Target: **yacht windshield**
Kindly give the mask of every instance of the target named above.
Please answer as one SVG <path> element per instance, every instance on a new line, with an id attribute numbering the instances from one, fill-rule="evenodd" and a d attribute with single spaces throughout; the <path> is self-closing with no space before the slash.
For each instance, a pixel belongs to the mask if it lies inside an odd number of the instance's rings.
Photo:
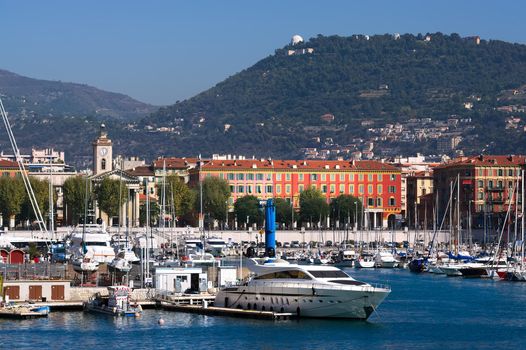
<path id="1" fill-rule="evenodd" d="M 308 272 L 312 274 L 314 277 L 319 278 L 348 278 L 349 276 L 342 271 L 340 270 L 309 270 Z"/>
<path id="2" fill-rule="evenodd" d="M 295 270 L 291 270 L 287 271 L 282 271 L 261 275 L 254 278 L 255 279 L 308 279 L 306 280 L 311 279 L 308 275 L 301 271 Z"/>

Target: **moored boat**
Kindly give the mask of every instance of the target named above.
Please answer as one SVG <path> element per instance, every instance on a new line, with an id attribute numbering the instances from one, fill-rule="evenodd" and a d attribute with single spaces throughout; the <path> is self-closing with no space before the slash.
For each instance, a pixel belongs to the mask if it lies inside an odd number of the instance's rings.
<path id="1" fill-rule="evenodd" d="M 247 283 L 242 285 L 226 288 L 220 291 L 215 298 L 214 306 L 286 313 L 293 313 L 300 317 L 339 318 L 346 318 L 367 319 L 391 291 L 388 286 L 376 286 L 355 280 L 340 269 L 330 266 L 311 266 L 293 265 L 281 260 L 269 259 L 263 262 L 252 259 L 253 264 L 248 267 L 257 275 Z"/>
<path id="2" fill-rule="evenodd" d="M 139 317 L 142 313 L 142 307 L 137 303 L 132 303 L 130 299 L 131 295 L 131 291 L 129 287 L 125 286 L 108 286 L 108 296 L 102 296 L 99 292 L 87 302 L 84 303 L 84 311 L 99 313 L 116 316 Z"/>

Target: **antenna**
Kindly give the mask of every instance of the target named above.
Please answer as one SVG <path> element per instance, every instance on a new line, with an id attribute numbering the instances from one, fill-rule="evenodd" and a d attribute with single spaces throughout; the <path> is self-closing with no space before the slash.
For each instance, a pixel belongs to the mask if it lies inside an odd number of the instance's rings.
<path id="1" fill-rule="evenodd" d="M 18 147 L 12 129 L 2 102 L 0 97 L 0 111 L 13 151 L 15 157 L 18 164 L 19 168 L 24 184 L 25 188 L 30 200 L 31 205 L 36 217 L 40 232 L 45 233 L 46 236 L 49 237 L 49 233 L 44 223 L 43 217 L 39 207 L 27 173 Z"/>

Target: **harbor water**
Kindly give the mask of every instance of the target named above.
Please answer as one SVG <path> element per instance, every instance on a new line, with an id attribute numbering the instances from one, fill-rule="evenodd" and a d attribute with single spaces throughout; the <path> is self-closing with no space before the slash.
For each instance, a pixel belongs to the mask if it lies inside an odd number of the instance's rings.
<path id="1" fill-rule="evenodd" d="M 147 309 L 141 318 L 116 318 L 79 312 L 52 312 L 49 318 L 19 321 L 0 320 L 0 347 L 6 349 L 33 349 L 37 348 L 74 349 L 98 348 L 127 349 L 208 349 L 215 348 L 240 349 L 390 349 L 526 349 L 526 283 L 517 283 L 478 279 L 449 278 L 442 275 L 414 274 L 402 269 L 366 270 L 353 270 L 349 273 L 357 279 L 369 282 L 388 283 L 392 288 L 392 293 L 368 321 L 306 319 L 283 321 L 275 321 L 206 316 Z M 160 317 L 165 321 L 163 325 L 158 324 Z"/>

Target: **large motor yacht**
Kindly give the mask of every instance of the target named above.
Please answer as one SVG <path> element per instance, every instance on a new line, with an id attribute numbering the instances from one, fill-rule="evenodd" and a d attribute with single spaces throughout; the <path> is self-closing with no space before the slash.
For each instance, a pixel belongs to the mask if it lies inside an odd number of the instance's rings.
<path id="1" fill-rule="evenodd" d="M 87 223 L 77 225 L 71 234 L 68 251 L 71 255 L 72 260 L 79 259 L 83 259 L 86 254 L 91 257 L 92 261 L 99 263 L 110 263 L 115 257 L 115 252 L 111 245 L 111 238 L 104 226 L 93 223 Z"/>
<path id="2" fill-rule="evenodd" d="M 250 281 L 242 285 L 226 288 L 218 292 L 213 306 L 287 313 L 293 313 L 301 317 L 336 318 L 346 318 L 367 319 L 391 291 L 388 286 L 373 285 L 355 280 L 340 269 L 330 266 L 319 266 L 290 264 L 283 259 L 268 259 L 264 260 L 251 259 L 251 264 L 247 267 L 256 274 Z"/>

